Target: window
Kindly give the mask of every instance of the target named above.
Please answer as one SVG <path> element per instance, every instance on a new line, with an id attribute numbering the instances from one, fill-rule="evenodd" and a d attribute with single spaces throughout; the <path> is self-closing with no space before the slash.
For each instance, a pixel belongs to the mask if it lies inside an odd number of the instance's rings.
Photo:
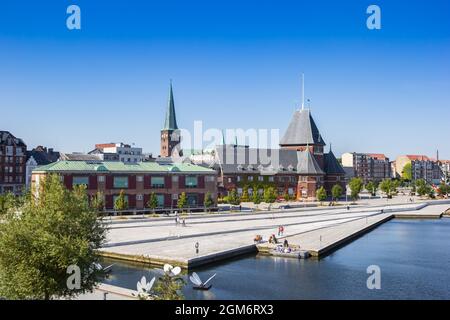
<path id="1" fill-rule="evenodd" d="M 173 176 L 172 177 L 172 182 L 176 184 L 177 182 L 178 184 L 179 178 L 177 175 L 175 175 Z"/>
<path id="2" fill-rule="evenodd" d="M 240 182 L 241 180 L 241 176 L 237 176 L 237 182 Z"/>
<path id="3" fill-rule="evenodd" d="M 237 192 L 240 197 L 243 193 L 243 189 L 241 188 L 237 188 Z"/>
<path id="4" fill-rule="evenodd" d="M 128 177 L 114 177 L 114 179 L 113 184 L 114 188 L 128 188 Z"/>
<path id="5" fill-rule="evenodd" d="M 105 176 L 98 176 L 98 182 L 104 182 L 105 180 Z"/>
<path id="6" fill-rule="evenodd" d="M 75 176 L 74 178 L 73 176 L 73 181 L 72 185 L 74 186 L 79 185 L 86 185 L 86 187 L 89 183 L 89 178 L 86 176 Z"/>
<path id="7" fill-rule="evenodd" d="M 185 182 L 185 186 L 188 188 L 196 188 L 198 185 L 198 177 L 196 176 L 186 176 Z"/>
<path id="8" fill-rule="evenodd" d="M 248 181 L 253 181 L 254 176 L 253 178 L 253 176 L 248 176 Z"/>
<path id="9" fill-rule="evenodd" d="M 275 177 L 272 176 L 268 177 L 268 181 L 271 182 L 275 181 L 274 180 L 274 178 Z"/>
<path id="10" fill-rule="evenodd" d="M 136 178 L 137 182 L 142 182 L 143 180 L 143 176 L 137 176 Z"/>
<path id="11" fill-rule="evenodd" d="M 215 176 L 206 176 L 205 179 L 206 182 L 214 182 L 215 180 Z"/>
<path id="12" fill-rule="evenodd" d="M 138 194 L 137 193 L 136 198 L 138 201 L 142 201 L 143 199 L 143 195 L 142 194 Z"/>
<path id="13" fill-rule="evenodd" d="M 156 195 L 157 201 L 157 206 L 160 207 L 164 207 L 164 195 L 162 194 L 158 194 Z"/>
<path id="14" fill-rule="evenodd" d="M 258 181 L 262 182 L 263 180 L 264 182 L 264 177 L 262 176 L 258 176 Z"/>
<path id="15" fill-rule="evenodd" d="M 151 177 L 151 187 L 154 188 L 164 188 L 164 177 Z"/>
<path id="16" fill-rule="evenodd" d="M 291 197 L 294 193 L 294 192 L 293 188 L 288 188 L 288 193 Z"/>
<path id="17" fill-rule="evenodd" d="M 187 194 L 187 200 L 188 206 L 194 207 L 197 206 L 198 202 L 198 196 L 195 194 Z"/>

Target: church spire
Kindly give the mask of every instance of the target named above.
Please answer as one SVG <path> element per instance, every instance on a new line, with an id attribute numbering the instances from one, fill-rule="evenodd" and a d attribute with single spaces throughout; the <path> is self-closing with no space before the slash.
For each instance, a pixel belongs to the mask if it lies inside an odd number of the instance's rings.
<path id="1" fill-rule="evenodd" d="M 166 113 L 165 121 L 164 125 L 163 130 L 177 130 L 178 128 L 176 120 L 175 108 L 173 94 L 172 84 L 172 80 L 170 80 L 170 84 L 169 93 L 168 103 Z"/>

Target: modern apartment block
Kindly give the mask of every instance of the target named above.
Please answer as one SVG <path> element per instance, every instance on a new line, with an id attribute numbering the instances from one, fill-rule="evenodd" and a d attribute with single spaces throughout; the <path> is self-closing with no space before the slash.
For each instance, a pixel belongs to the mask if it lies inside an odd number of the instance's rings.
<path id="1" fill-rule="evenodd" d="M 100 158 L 105 161 L 120 161 L 126 163 L 135 163 L 143 161 L 145 157 L 142 151 L 142 148 L 134 147 L 128 144 L 120 143 L 107 143 L 103 144 L 96 144 L 94 150 L 88 153 L 92 155 L 96 155 Z"/>
<path id="2" fill-rule="evenodd" d="M 344 153 L 341 158 L 343 167 L 353 171 L 353 177 L 359 177 L 366 183 L 369 181 L 376 181 L 378 182 L 384 179 L 391 177 L 391 165 L 388 157 L 383 154 L 369 153 L 358 153 L 355 152 L 351 153 Z"/>
<path id="3" fill-rule="evenodd" d="M 0 193 L 11 192 L 18 194 L 22 191 L 25 185 L 26 177 L 26 146 L 22 139 L 17 138 L 8 131 L 0 131 Z"/>
<path id="4" fill-rule="evenodd" d="M 32 175 L 32 182 L 33 190 L 39 190 L 40 182 L 49 174 L 53 173 L 58 174 L 66 187 L 71 190 L 74 185 L 86 185 L 89 196 L 94 196 L 98 191 L 103 193 L 105 202 L 105 208 L 109 210 L 113 209 L 115 201 L 122 189 L 125 193 L 129 209 L 142 209 L 146 208 L 152 192 L 157 196 L 159 208 L 176 208 L 179 196 L 182 192 L 186 193 L 188 204 L 190 208 L 203 207 L 205 193 L 210 192 L 215 202 L 217 198 L 217 175 L 214 170 L 191 164 L 177 164 L 173 163 L 161 165 L 155 162 L 124 163 L 120 162 L 95 161 L 60 161 L 34 169 Z"/>
<path id="5" fill-rule="evenodd" d="M 442 171 L 439 162 L 436 160 L 424 155 L 403 155 L 396 158 L 396 172 L 399 177 L 401 177 L 403 173 L 405 165 L 409 163 L 411 164 L 411 172 L 412 180 L 424 179 L 429 183 L 436 184 L 440 183 L 442 176 Z"/>

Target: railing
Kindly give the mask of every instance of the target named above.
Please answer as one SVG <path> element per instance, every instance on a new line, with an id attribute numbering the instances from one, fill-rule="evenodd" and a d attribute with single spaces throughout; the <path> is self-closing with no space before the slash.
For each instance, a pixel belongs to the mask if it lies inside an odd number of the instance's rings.
<path id="1" fill-rule="evenodd" d="M 219 211 L 219 207 L 211 207 L 207 208 L 203 206 L 193 206 L 191 207 L 179 208 L 175 207 L 169 208 L 157 208 L 153 209 L 149 208 L 137 209 L 115 210 L 111 209 L 105 210 L 98 212 L 99 215 L 118 216 L 123 215 L 134 215 L 157 214 L 164 214 L 169 215 L 169 214 L 185 212 L 189 213 L 194 212 L 215 211 Z"/>

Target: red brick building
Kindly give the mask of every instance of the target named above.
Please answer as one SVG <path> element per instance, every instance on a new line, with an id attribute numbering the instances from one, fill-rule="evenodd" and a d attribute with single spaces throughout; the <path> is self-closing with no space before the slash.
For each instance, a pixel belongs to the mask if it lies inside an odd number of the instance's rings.
<path id="1" fill-rule="evenodd" d="M 67 189 L 72 189 L 74 185 L 83 184 L 87 186 L 88 194 L 92 196 L 101 191 L 105 198 L 105 208 L 109 210 L 114 208 L 114 202 L 122 189 L 125 193 L 129 209 L 145 209 L 152 193 L 156 195 L 158 202 L 158 208 L 176 208 L 179 196 L 183 192 L 187 194 L 188 208 L 202 208 L 206 192 L 210 192 L 215 202 L 217 198 L 217 180 L 215 171 L 207 168 L 190 164 L 161 164 L 154 162 L 143 162 L 135 164 L 126 164 L 121 162 L 83 161 L 60 161 L 34 169 L 32 176 L 32 190 L 39 190 L 39 185 L 46 175 L 53 173 L 59 174 Z"/>
<path id="2" fill-rule="evenodd" d="M 26 146 L 22 139 L 17 138 L 7 131 L 0 131 L 0 193 L 11 192 L 16 194 L 20 194 L 24 188 L 26 180 Z"/>
<path id="3" fill-rule="evenodd" d="M 331 150 L 327 153 L 324 152 L 325 143 L 312 117 L 309 109 L 296 110 L 286 133 L 280 141 L 280 149 L 256 149 L 245 146 L 231 145 L 218 146 L 214 152 L 215 156 L 213 167 L 218 171 L 219 187 L 219 193 L 223 196 L 233 189 L 237 189 L 238 193 L 242 193 L 244 187 L 249 188 L 249 193 L 258 192 L 263 193 L 263 186 L 274 186 L 277 190 L 279 195 L 288 194 L 299 200 L 315 200 L 317 189 L 323 186 L 330 197 L 332 187 L 338 183 L 345 191 L 345 171 L 339 163 Z"/>

